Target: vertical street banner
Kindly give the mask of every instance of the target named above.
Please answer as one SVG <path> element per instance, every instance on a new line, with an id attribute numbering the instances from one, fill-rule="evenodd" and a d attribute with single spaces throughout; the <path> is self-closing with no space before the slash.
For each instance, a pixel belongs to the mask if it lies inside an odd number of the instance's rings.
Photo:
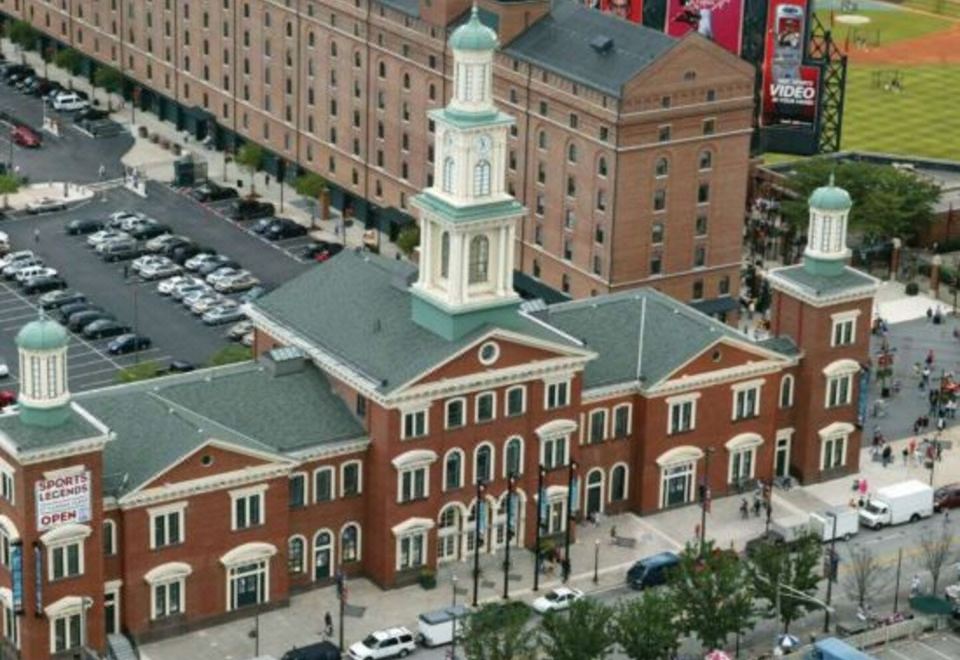
<path id="1" fill-rule="evenodd" d="M 821 70 L 819 66 L 804 64 L 807 28 L 806 22 L 807 10 L 806 0 L 771 0 L 769 5 L 764 57 L 761 124 L 765 126 L 796 124 L 811 126 L 816 123 L 819 104 Z"/>
<path id="2" fill-rule="evenodd" d="M 17 613 L 23 613 L 23 608 L 24 577 L 23 568 L 23 548 L 22 543 L 15 543 L 10 545 L 10 566 L 12 585 L 12 608 Z"/>
<path id="3" fill-rule="evenodd" d="M 669 36 L 680 37 L 694 30 L 739 57 L 741 49 L 744 0 L 668 0 L 664 30 Z"/>
<path id="4" fill-rule="evenodd" d="M 569 503 L 570 511 L 568 512 L 571 516 L 579 510 L 579 480 L 577 476 L 574 476 L 571 480 L 569 494 Z"/>
<path id="5" fill-rule="evenodd" d="M 35 542 L 33 546 L 34 560 L 34 588 L 35 614 L 42 615 L 44 610 L 43 603 L 43 549 L 39 543 Z"/>
<path id="6" fill-rule="evenodd" d="M 548 504 L 545 489 L 541 488 L 538 497 L 538 513 L 539 523 L 541 527 L 546 527 L 548 519 Z"/>
<path id="7" fill-rule="evenodd" d="M 519 499 L 517 494 L 511 492 L 508 496 L 508 515 L 510 522 L 509 528 L 511 532 L 515 532 L 517 527 L 518 509 L 518 501 Z"/>

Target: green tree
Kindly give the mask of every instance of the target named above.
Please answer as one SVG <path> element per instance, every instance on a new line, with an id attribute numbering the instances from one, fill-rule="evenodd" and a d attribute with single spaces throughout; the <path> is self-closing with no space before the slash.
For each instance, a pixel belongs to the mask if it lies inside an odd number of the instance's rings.
<path id="1" fill-rule="evenodd" d="M 614 640 L 628 657 L 637 660 L 658 660 L 671 657 L 679 646 L 679 641 L 683 633 L 678 599 L 673 589 L 665 588 L 644 591 L 639 598 L 622 601 L 616 611 L 612 621 L 612 631 Z"/>
<path id="2" fill-rule="evenodd" d="M 4 208 L 9 208 L 8 195 L 18 192 L 21 182 L 15 175 L 9 173 L 0 175 L 0 192 L 3 196 L 3 204 Z"/>
<path id="3" fill-rule="evenodd" d="M 750 578 L 744 564 L 733 550 L 722 550 L 715 547 L 712 541 L 707 541 L 702 558 L 697 546 L 689 544 L 681 555 L 680 565 L 670 580 L 678 603 L 681 608 L 681 620 L 684 631 L 697 637 L 705 649 L 711 650 L 723 647 L 729 635 L 744 633 L 753 627 L 757 613 L 752 592 Z"/>
<path id="4" fill-rule="evenodd" d="M 804 232 L 808 222 L 808 198 L 815 189 L 826 184 L 833 173 L 836 184 L 849 192 L 854 203 L 849 218 L 850 227 L 869 236 L 913 238 L 930 223 L 933 217 L 932 208 L 941 193 L 937 185 L 922 179 L 909 171 L 899 170 L 892 166 L 850 161 L 837 161 L 826 158 L 815 158 L 798 162 L 788 176 L 786 185 L 798 196 L 793 199 L 785 199 L 782 204 L 782 216 L 794 229 Z"/>
<path id="5" fill-rule="evenodd" d="M 231 344 L 217 351 L 210 359 L 210 366 L 220 366 L 233 363 L 247 361 L 253 358 L 252 349 L 248 347 L 237 344 Z"/>
<path id="6" fill-rule="evenodd" d="M 465 619 L 461 638 L 459 638 L 467 660 L 533 660 L 536 656 L 536 635 L 524 630 L 531 616 L 531 610 L 526 604 L 514 601 L 506 603 L 494 603 L 486 604 Z"/>
<path id="7" fill-rule="evenodd" d="M 10 41 L 25 50 L 35 50 L 39 37 L 39 33 L 30 23 L 20 20 L 16 20 L 9 24 L 7 30 L 7 36 Z"/>
<path id="8" fill-rule="evenodd" d="M 249 172 L 251 179 L 250 186 L 251 196 L 255 195 L 254 175 L 263 165 L 265 156 L 264 151 L 260 146 L 253 143 L 245 143 L 237 152 L 235 159 L 236 164 Z"/>
<path id="9" fill-rule="evenodd" d="M 410 257 L 420 242 L 420 234 L 418 225 L 409 225 L 400 231 L 396 241 L 398 247 L 405 256 Z"/>
<path id="10" fill-rule="evenodd" d="M 83 58 L 81 54 L 76 50 L 72 48 L 65 48 L 60 50 L 54 55 L 53 62 L 56 66 L 69 72 L 74 75 L 79 71 Z"/>
<path id="11" fill-rule="evenodd" d="M 127 367 L 117 372 L 116 377 L 119 383 L 129 383 L 148 379 L 156 377 L 162 368 L 159 363 L 155 361 L 147 361 Z"/>
<path id="12" fill-rule="evenodd" d="M 788 632 L 790 624 L 808 611 L 818 607 L 813 601 L 796 596 L 797 592 L 801 592 L 812 598 L 816 592 L 821 577 L 816 573 L 822 559 L 822 546 L 817 536 L 809 535 L 790 545 L 769 542 L 759 544 L 750 561 L 750 574 L 752 578 L 754 592 L 757 597 L 766 601 L 765 616 L 775 617 L 782 621 L 784 632 Z"/>
<path id="13" fill-rule="evenodd" d="M 321 220 L 327 219 L 329 215 L 329 200 L 328 195 L 329 189 L 327 181 L 321 175 L 311 172 L 297 178 L 294 184 L 294 188 L 298 194 L 315 199 L 320 209 Z"/>
<path id="14" fill-rule="evenodd" d="M 610 607 L 594 599 L 584 598 L 574 602 L 566 613 L 550 612 L 542 619 L 540 644 L 547 657 L 557 660 L 598 660 L 605 657 L 607 651 L 614 642 L 610 635 L 613 611 Z"/>
<path id="15" fill-rule="evenodd" d="M 107 93 L 107 105 L 108 111 L 112 110 L 110 95 L 118 93 L 121 89 L 123 83 L 124 77 L 117 69 L 107 66 L 98 66 L 95 71 L 93 80 L 94 86 L 103 88 Z"/>

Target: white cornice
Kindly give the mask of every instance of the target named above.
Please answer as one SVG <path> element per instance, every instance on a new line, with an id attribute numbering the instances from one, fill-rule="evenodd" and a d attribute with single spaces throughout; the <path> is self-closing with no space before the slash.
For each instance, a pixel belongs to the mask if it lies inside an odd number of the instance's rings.
<path id="1" fill-rule="evenodd" d="M 21 465 L 27 465 L 84 454 L 96 451 L 101 451 L 110 439 L 106 437 L 101 436 L 82 440 L 56 445 L 51 447 L 29 451 L 18 454 L 14 454 Z M 0 441 L 0 445 L 6 444 Z"/>
<path id="2" fill-rule="evenodd" d="M 814 307 L 820 308 L 873 297 L 881 284 L 879 280 L 865 273 L 859 273 L 870 279 L 871 283 L 863 286 L 842 290 L 835 293 L 818 293 L 799 285 L 788 279 L 779 275 L 778 268 L 766 273 L 766 278 L 774 289 L 790 295 Z"/>
<path id="3" fill-rule="evenodd" d="M 212 491 L 233 489 L 239 486 L 260 482 L 288 474 L 292 468 L 291 463 L 263 465 L 182 482 L 163 485 L 135 492 L 119 498 L 119 506 L 125 510 L 184 498 Z"/>
<path id="4" fill-rule="evenodd" d="M 371 440 L 367 437 L 348 440 L 336 443 L 313 446 L 300 450 L 289 452 L 288 456 L 298 461 L 298 466 L 317 459 L 328 458 L 356 453 L 364 451 L 370 446 Z"/>
<path id="5" fill-rule="evenodd" d="M 784 362 L 767 360 L 757 362 L 703 374 L 666 381 L 642 393 L 646 396 L 652 398 L 697 389 L 714 385 L 723 384 L 737 381 L 746 377 L 768 375 L 777 373 L 787 366 Z"/>

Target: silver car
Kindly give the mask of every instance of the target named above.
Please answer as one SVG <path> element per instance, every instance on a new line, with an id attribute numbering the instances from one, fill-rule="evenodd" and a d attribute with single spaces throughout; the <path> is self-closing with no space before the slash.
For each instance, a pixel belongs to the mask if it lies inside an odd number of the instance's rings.
<path id="1" fill-rule="evenodd" d="M 235 322 L 246 317 L 240 306 L 235 302 L 229 301 L 207 311 L 202 317 L 204 323 L 210 325 L 217 325 Z"/>

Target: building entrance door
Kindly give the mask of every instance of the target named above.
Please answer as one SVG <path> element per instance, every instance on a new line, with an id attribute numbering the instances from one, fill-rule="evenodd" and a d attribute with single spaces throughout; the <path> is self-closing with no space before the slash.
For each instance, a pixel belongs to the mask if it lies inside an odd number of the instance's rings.
<path id="1" fill-rule="evenodd" d="M 663 477 L 663 501 L 662 503 L 664 508 L 684 504 L 688 502 L 690 498 L 690 493 L 693 475 L 693 463 L 690 463 L 665 469 Z"/>
<path id="2" fill-rule="evenodd" d="M 782 438 L 777 440 L 777 444 L 775 456 L 775 477 L 786 477 L 789 473 L 789 458 L 790 442 L 789 438 Z"/>
<path id="3" fill-rule="evenodd" d="M 332 535 L 327 532 L 320 532 L 315 537 L 314 560 L 314 580 L 322 580 L 330 578 L 332 574 L 331 566 L 332 562 Z"/>
<path id="4" fill-rule="evenodd" d="M 115 591 L 105 593 L 105 619 L 106 635 L 116 634 L 118 631 L 118 619 L 119 612 L 118 593 Z"/>
<path id="5" fill-rule="evenodd" d="M 602 511 L 603 493 L 603 477 L 601 472 L 597 471 L 593 471 L 588 476 L 586 490 L 587 488 L 586 501 L 586 514 L 588 518 L 594 514 Z"/>
<path id="6" fill-rule="evenodd" d="M 258 604 L 265 601 L 266 593 L 266 562 L 262 561 L 235 567 L 231 569 L 231 577 L 230 582 L 232 601 L 232 610 Z"/>

